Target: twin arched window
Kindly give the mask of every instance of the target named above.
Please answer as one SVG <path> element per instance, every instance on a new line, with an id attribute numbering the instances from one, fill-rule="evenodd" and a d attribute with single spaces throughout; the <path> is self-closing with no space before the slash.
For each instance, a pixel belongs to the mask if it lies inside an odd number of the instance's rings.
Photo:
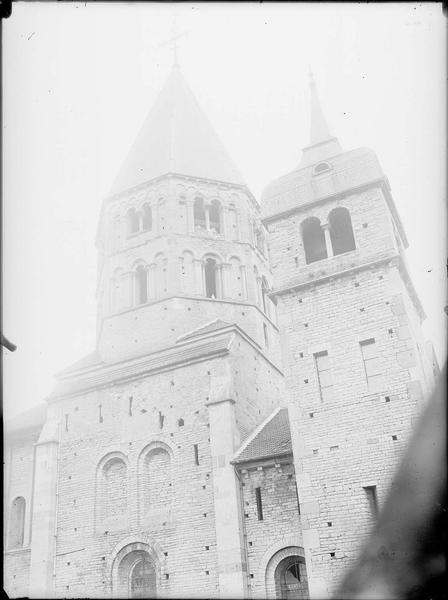
<path id="1" fill-rule="evenodd" d="M 203 198 L 196 198 L 193 208 L 195 230 L 200 231 L 207 231 L 215 233 L 221 233 L 221 206 L 219 201 L 215 199 L 209 204 L 205 204 Z"/>
<path id="2" fill-rule="evenodd" d="M 143 231 L 150 231 L 152 228 L 152 210 L 149 204 L 145 203 L 142 207 L 140 211 L 138 211 L 134 208 L 130 208 L 127 213 L 127 230 L 129 235 Z"/>
<path id="3" fill-rule="evenodd" d="M 128 469 L 125 457 L 117 452 L 104 458 L 100 463 L 97 473 L 96 506 L 96 520 L 97 526 L 113 526 L 113 522 L 123 524 L 123 519 L 128 518 L 129 508 L 129 494 Z M 155 442 L 150 449 L 143 452 L 139 460 L 138 477 L 139 503 L 141 512 L 146 515 L 149 511 L 169 508 L 172 500 L 171 456 L 169 448 L 160 442 Z"/>
<path id="4" fill-rule="evenodd" d="M 24 534 L 25 520 L 26 502 L 22 495 L 14 499 L 11 506 L 9 523 L 8 542 L 8 549 L 22 548 L 24 543 Z"/>
<path id="5" fill-rule="evenodd" d="M 327 258 L 328 256 L 337 255 L 354 250 L 356 247 L 350 215 L 349 211 L 343 207 L 337 207 L 331 211 L 328 217 L 328 222 L 329 238 L 327 237 L 319 219 L 315 217 L 310 217 L 303 222 L 301 228 L 306 262 L 307 264 Z"/>

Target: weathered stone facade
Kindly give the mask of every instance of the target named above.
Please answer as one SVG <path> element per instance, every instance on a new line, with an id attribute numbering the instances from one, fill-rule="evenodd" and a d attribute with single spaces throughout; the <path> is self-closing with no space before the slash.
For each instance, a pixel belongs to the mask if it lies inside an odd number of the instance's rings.
<path id="1" fill-rule="evenodd" d="M 371 526 L 376 502 L 382 502 L 420 406 L 432 388 L 435 368 L 419 329 L 423 313 L 408 274 L 404 254 L 407 241 L 378 161 L 370 150 L 343 151 L 322 122 L 314 122 L 314 136 L 297 170 L 270 185 L 263 196 L 262 211 L 214 136 L 178 70 L 174 71 L 103 207 L 98 230 L 98 326 L 96 351 L 59 374 L 56 387 L 47 401 L 46 413 L 7 427 L 5 498 L 5 586 L 10 597 L 251 597 L 327 597 L 336 586 Z M 311 239 L 301 226 L 308 218 L 317 237 Z M 313 120 L 323 119 L 314 96 Z M 150 160 L 140 155 L 147 143 Z"/>

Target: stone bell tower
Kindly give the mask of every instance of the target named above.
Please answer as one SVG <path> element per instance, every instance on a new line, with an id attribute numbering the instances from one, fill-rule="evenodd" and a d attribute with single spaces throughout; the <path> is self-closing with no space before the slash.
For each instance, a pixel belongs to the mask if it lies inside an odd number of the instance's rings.
<path id="1" fill-rule="evenodd" d="M 87 592 L 93 597 L 167 597 L 194 596 L 199 589 L 204 597 L 246 597 L 249 581 L 243 534 L 239 482 L 232 461 L 241 443 L 284 399 L 275 304 L 270 300 L 271 278 L 268 266 L 266 237 L 258 206 L 195 99 L 178 67 L 174 67 L 102 206 L 98 231 L 98 341 L 93 352 L 57 375 L 57 384 L 48 398 L 47 420 L 36 451 L 30 569 L 24 575 L 34 597 L 80 597 Z"/>
<path id="2" fill-rule="evenodd" d="M 265 229 L 261 222 L 258 205 L 192 94 L 178 66 L 174 66 L 170 76 L 134 143 L 103 206 L 98 232 L 97 244 L 100 257 L 98 279 L 98 350 L 105 361 L 114 360 L 171 345 L 183 333 L 218 318 L 241 325 L 270 355 L 279 357 L 275 324 L 275 308 L 268 296 L 270 286 Z"/>
<path id="3" fill-rule="evenodd" d="M 283 341 L 284 368 L 289 390 L 290 417 L 305 550 L 311 597 L 324 598 L 333 592 L 374 521 L 376 512 L 383 501 L 420 406 L 432 385 L 433 375 L 420 328 L 424 314 L 408 272 L 404 251 L 408 243 L 392 197 L 389 184 L 375 154 L 366 147 L 344 152 L 339 142 L 330 132 L 317 96 L 315 81 L 311 78 L 311 132 L 309 145 L 304 148 L 299 168 L 269 184 L 262 198 L 263 220 L 269 232 L 271 266 L 274 277 L 274 297 L 278 303 L 279 325 Z"/>

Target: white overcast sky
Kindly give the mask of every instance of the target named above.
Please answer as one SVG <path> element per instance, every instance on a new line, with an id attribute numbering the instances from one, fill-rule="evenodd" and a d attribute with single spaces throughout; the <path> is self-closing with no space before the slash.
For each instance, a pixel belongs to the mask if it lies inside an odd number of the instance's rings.
<path id="1" fill-rule="evenodd" d="M 43 400 L 53 387 L 55 373 L 94 349 L 95 337 L 96 254 L 94 240 L 100 204 L 172 65 L 172 48 L 166 41 L 172 36 L 174 14 L 178 33 L 186 32 L 179 41 L 180 64 L 185 77 L 256 197 L 271 180 L 297 167 L 301 148 L 308 143 L 308 65 L 312 66 L 329 124 L 345 149 L 366 146 L 374 149 L 391 183 L 392 192 L 411 244 L 407 254 L 412 276 L 426 312 L 425 333 L 434 342 L 440 362 L 445 361 L 445 229 L 446 107 L 445 23 L 440 2 L 432 4 L 221 3 L 187 4 L 14 2 L 10 19 L 3 22 L 3 217 L 3 331 L 19 347 L 15 353 L 4 352 L 5 414 L 13 415 Z"/>

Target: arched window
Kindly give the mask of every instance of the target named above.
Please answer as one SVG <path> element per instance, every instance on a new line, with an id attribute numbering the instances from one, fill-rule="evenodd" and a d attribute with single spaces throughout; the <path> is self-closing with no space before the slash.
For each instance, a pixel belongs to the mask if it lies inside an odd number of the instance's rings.
<path id="1" fill-rule="evenodd" d="M 330 170 L 330 168 L 331 168 L 329 164 L 325 162 L 322 162 L 315 166 L 314 170 L 314 174 L 319 174 Z"/>
<path id="2" fill-rule="evenodd" d="M 104 508 L 105 518 L 118 517 L 125 514 L 127 509 L 127 469 L 123 460 L 117 456 L 109 460 L 103 468 L 104 486 L 103 493 Z"/>
<path id="3" fill-rule="evenodd" d="M 278 599 L 286 600 L 309 599 L 309 594 L 306 570 L 304 559 L 298 556 L 289 556 L 281 561 L 278 565 L 275 571 L 276 595 Z"/>
<path id="4" fill-rule="evenodd" d="M 196 198 L 193 209 L 194 215 L 194 222 L 195 230 L 206 230 L 206 223 L 204 203 L 203 199 L 199 198 Z"/>
<path id="5" fill-rule="evenodd" d="M 9 525 L 9 533 L 8 548 L 11 549 L 23 547 L 24 541 L 25 511 L 27 505 L 23 497 L 19 496 L 14 499 L 11 506 Z"/>
<path id="6" fill-rule="evenodd" d="M 342 207 L 339 207 L 332 210 L 329 215 L 330 235 L 333 250 L 333 254 L 336 255 L 351 251 L 356 249 L 350 214 L 346 208 Z"/>
<path id="7" fill-rule="evenodd" d="M 127 213 L 127 223 L 128 235 L 130 235 L 139 231 L 140 229 L 140 220 L 139 215 L 134 208 L 130 208 Z"/>
<path id="8" fill-rule="evenodd" d="M 145 457 L 143 462 L 144 478 L 143 477 L 144 485 L 142 490 L 143 498 L 142 497 L 145 513 L 149 510 L 168 508 L 172 500 L 171 461 L 168 451 L 162 447 L 156 447 L 149 451 Z"/>
<path id="9" fill-rule="evenodd" d="M 150 231 L 152 228 L 152 211 L 151 207 L 147 204 L 144 204 L 142 210 L 142 229 L 145 231 Z"/>
<path id="10" fill-rule="evenodd" d="M 205 262 L 204 268 L 205 282 L 206 296 L 210 298 L 217 298 L 217 265 L 216 261 L 212 258 L 208 258 Z"/>
<path id="11" fill-rule="evenodd" d="M 327 258 L 327 252 L 325 240 L 325 235 L 318 218 L 310 217 L 303 222 L 301 227 L 302 231 L 302 235 L 305 253 L 306 264 Z"/>
<path id="12" fill-rule="evenodd" d="M 209 227 L 212 232 L 217 233 L 221 233 L 221 206 L 219 200 L 214 200 L 209 208 Z"/>
<path id="13" fill-rule="evenodd" d="M 148 300 L 148 274 L 147 270 L 143 265 L 139 265 L 135 271 L 136 291 L 136 304 L 145 304 Z"/>

